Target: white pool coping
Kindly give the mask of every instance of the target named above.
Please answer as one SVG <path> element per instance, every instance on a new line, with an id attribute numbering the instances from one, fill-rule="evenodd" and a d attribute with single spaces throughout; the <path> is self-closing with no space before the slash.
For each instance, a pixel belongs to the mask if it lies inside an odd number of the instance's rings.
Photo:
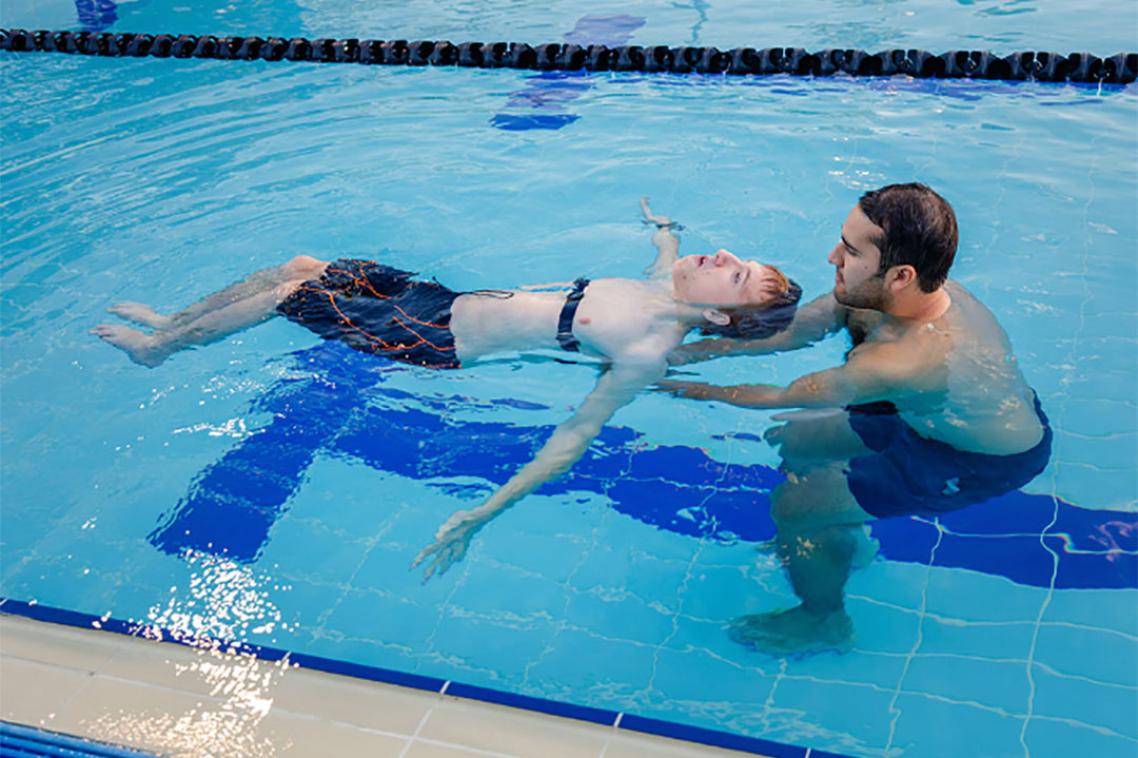
<path id="1" fill-rule="evenodd" d="M 5 615 L 0 617 L 0 718 L 10 722 L 141 748 L 161 755 L 190 756 L 368 756 L 372 758 L 468 758 L 472 756 L 539 758 L 705 758 L 753 755 L 479 702 L 259 660 L 251 656 L 200 649 Z"/>

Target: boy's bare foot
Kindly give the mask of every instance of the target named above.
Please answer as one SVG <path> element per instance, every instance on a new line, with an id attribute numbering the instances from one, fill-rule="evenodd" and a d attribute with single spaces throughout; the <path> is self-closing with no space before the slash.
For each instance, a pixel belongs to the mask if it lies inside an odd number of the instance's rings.
<path id="1" fill-rule="evenodd" d="M 155 338 L 141 331 L 123 326 L 102 324 L 89 331 L 107 342 L 125 351 L 133 362 L 149 367 L 159 366 L 167 356 L 155 348 Z"/>

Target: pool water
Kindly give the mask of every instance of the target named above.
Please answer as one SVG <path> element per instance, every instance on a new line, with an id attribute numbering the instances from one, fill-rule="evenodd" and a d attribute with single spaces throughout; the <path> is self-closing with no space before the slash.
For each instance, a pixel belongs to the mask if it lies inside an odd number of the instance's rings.
<path id="1" fill-rule="evenodd" d="M 552 77 L 523 72 L 1 55 L 0 64 L 2 243 L 0 596 L 204 634 L 855 755 L 1001 755 L 1132 754 L 1138 744 L 1138 377 L 1136 88 L 947 81 L 748 79 L 623 75 Z M 761 441 L 772 415 L 645 394 L 619 412 L 579 465 L 485 528 L 453 571 L 424 585 L 408 564 L 452 511 L 474 506 L 521 464 L 591 388 L 596 370 L 580 364 L 505 359 L 459 372 L 420 371 L 359 354 L 278 320 L 147 371 L 87 333 L 116 301 L 143 300 L 166 312 L 291 255 L 378 257 L 463 290 L 602 276 L 637 276 L 654 254 L 636 206 L 641 194 L 685 225 L 682 251 L 728 249 L 780 265 L 813 297 L 833 282 L 825 260 L 847 211 L 865 189 L 910 179 L 928 182 L 954 204 L 963 234 L 953 274 L 996 314 L 1055 428 L 1049 467 L 1023 490 L 936 521 L 908 517 L 873 524 L 881 551 L 846 587 L 858 638 L 853 652 L 781 660 L 738 647 L 722 630 L 724 620 L 795 603 L 778 561 L 755 546 L 770 536 L 769 490 L 781 480 L 776 452 Z M 634 43 L 775 44 L 1085 50 L 1110 55 L 1129 45 L 1135 9 L 1104 1 L 1096 14 L 1042 3 L 814 3 L 759 18 L 748 7 L 698 3 L 589 8 L 631 18 L 609 32 Z M 558 40 L 582 23 L 568 4 L 545 4 L 522 22 L 486 6 L 419 3 L 374 16 L 347 3 L 200 5 L 182 10 L 122 2 L 111 30 Z M 711 363 L 699 373 L 714 383 L 781 382 L 839 362 L 847 344 L 834 339 L 805 352 Z M 79 28 L 74 4 L 7 2 L 0 14 L 4 26 Z"/>

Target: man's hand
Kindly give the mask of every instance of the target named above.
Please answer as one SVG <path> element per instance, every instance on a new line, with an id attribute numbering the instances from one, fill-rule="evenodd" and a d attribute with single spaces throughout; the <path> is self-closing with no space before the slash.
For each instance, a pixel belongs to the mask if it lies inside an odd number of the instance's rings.
<path id="1" fill-rule="evenodd" d="M 682 398 L 710 401 L 719 401 L 742 407 L 760 408 L 777 407 L 779 395 L 783 392 L 782 388 L 772 385 L 753 384 L 749 385 L 717 386 L 701 382 L 662 380 L 656 386 L 656 391 L 666 392 Z"/>
<path id="2" fill-rule="evenodd" d="M 681 345 L 670 352 L 666 358 L 669 366 L 679 366 L 711 360 L 723 356 L 726 352 L 725 347 L 728 340 L 720 339 L 707 339 Z"/>
<path id="3" fill-rule="evenodd" d="M 669 380 L 662 380 L 654 387 L 655 391 L 667 393 L 683 398 L 699 400 L 721 400 L 725 388 L 701 382 Z"/>
<path id="4" fill-rule="evenodd" d="M 480 510 L 463 510 L 455 513 L 440 527 L 435 536 L 435 542 L 423 549 L 412 562 L 411 566 L 413 570 L 429 558 L 429 562 L 424 571 L 423 579 L 424 583 L 435 575 L 441 576 L 452 566 L 463 559 L 468 549 L 472 537 L 492 519 L 492 515 Z"/>

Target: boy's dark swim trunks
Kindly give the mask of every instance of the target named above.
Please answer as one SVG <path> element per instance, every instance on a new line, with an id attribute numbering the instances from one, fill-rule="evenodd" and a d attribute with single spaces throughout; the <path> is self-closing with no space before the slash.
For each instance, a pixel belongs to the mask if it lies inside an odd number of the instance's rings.
<path id="1" fill-rule="evenodd" d="M 326 339 L 337 339 L 355 349 L 408 363 L 435 368 L 458 368 L 454 338 L 449 328 L 452 304 L 459 294 L 435 282 L 416 281 L 410 273 L 370 261 L 344 259 L 332 262 L 319 279 L 306 282 L 277 307 L 278 312 Z"/>
<path id="2" fill-rule="evenodd" d="M 1052 432 L 1036 396 L 1035 409 L 1044 429 L 1043 437 L 1035 447 L 1017 454 L 1002 456 L 961 451 L 944 443 L 922 437 L 900 418 L 892 404 L 887 402 L 848 407 L 850 425 L 873 453 L 851 459 L 846 473 L 849 488 L 863 510 L 878 518 L 917 514 L 936 515 L 981 502 L 1021 487 L 1042 472 L 1050 457 Z"/>

